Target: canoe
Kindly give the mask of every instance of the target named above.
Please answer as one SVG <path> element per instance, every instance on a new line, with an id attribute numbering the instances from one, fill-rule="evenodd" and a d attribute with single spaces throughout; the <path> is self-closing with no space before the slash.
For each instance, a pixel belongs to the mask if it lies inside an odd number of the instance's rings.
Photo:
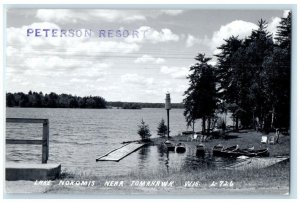
<path id="1" fill-rule="evenodd" d="M 168 150 L 170 151 L 174 151 L 175 149 L 175 144 L 168 140 L 167 139 L 164 143 Z"/>
<path id="2" fill-rule="evenodd" d="M 179 143 L 175 145 L 175 152 L 180 153 L 184 153 L 186 150 L 186 148 L 184 144 L 180 143 Z"/>
<path id="3" fill-rule="evenodd" d="M 197 150 L 196 148 L 196 156 L 201 156 L 205 155 L 205 146 L 202 144 L 200 144 L 196 146 Z"/>

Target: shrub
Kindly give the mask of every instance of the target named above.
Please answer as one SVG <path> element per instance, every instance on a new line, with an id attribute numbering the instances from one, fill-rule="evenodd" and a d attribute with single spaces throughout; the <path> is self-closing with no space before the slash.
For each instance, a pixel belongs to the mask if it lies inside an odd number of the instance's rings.
<path id="1" fill-rule="evenodd" d="M 146 124 L 145 123 L 143 120 L 142 118 L 141 125 L 138 125 L 138 132 L 137 132 L 140 136 L 142 140 L 143 141 L 148 141 L 151 136 L 150 130 L 148 125 Z"/>
<path id="2" fill-rule="evenodd" d="M 167 129 L 168 131 L 166 124 L 165 126 L 165 122 L 163 118 L 158 125 L 157 131 L 158 135 L 162 136 L 163 138 L 167 133 Z"/>

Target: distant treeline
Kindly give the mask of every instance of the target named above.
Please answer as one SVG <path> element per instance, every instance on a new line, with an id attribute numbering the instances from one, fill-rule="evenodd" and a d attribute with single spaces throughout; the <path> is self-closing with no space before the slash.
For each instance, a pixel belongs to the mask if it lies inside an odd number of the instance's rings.
<path id="1" fill-rule="evenodd" d="M 106 103 L 105 99 L 99 96 L 91 96 L 85 97 L 73 96 L 69 94 L 57 94 L 52 92 L 49 94 L 44 94 L 41 92 L 35 92 L 29 91 L 28 94 L 22 92 L 14 93 L 6 93 L 6 106 L 11 107 L 26 107 L 49 108 L 95 108 L 99 109 L 106 108 Z"/>
<path id="2" fill-rule="evenodd" d="M 101 109 L 105 108 L 114 107 L 125 109 L 130 109 L 153 108 L 164 108 L 164 103 L 149 103 L 127 102 L 107 102 L 103 97 L 99 96 L 89 96 L 83 97 L 75 96 L 68 94 L 57 94 L 53 92 L 49 93 L 50 94 L 45 94 L 41 92 L 34 92 L 30 91 L 26 94 L 22 92 L 12 93 L 6 93 L 6 107 L 22 107 L 45 108 L 92 108 Z M 183 108 L 183 104 L 179 103 L 175 103 L 171 105 L 174 108 Z"/>
<path id="3" fill-rule="evenodd" d="M 116 102 L 107 102 L 107 105 L 110 106 L 119 108 L 128 109 L 132 109 L 149 108 L 164 108 L 165 106 L 165 104 L 163 103 L 149 103 L 131 102 L 124 102 L 118 101 Z M 172 108 L 184 108 L 184 107 L 183 103 L 172 103 Z"/>

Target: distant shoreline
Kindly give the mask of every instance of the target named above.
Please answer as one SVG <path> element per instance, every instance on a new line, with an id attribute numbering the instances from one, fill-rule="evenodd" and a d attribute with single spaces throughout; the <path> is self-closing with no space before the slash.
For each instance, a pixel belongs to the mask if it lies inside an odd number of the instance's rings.
<path id="1" fill-rule="evenodd" d="M 9 107 L 37 108 L 74 108 L 101 109 L 114 108 L 131 109 L 154 108 L 164 108 L 166 104 L 162 103 L 138 102 L 111 101 L 106 101 L 104 97 L 98 96 L 86 96 L 82 97 L 74 95 L 66 94 L 57 94 L 53 92 L 49 93 L 50 94 L 45 94 L 41 92 L 35 92 L 29 91 L 28 94 L 22 92 L 14 93 L 6 92 L 6 106 Z M 184 103 L 172 103 L 172 108 L 184 108 Z"/>
<path id="2" fill-rule="evenodd" d="M 162 107 L 153 106 L 153 107 L 148 106 L 139 108 L 124 108 L 116 106 L 108 106 L 105 108 L 88 108 L 72 107 L 23 107 L 15 106 L 9 107 L 11 106 L 6 106 L 6 108 L 23 108 L 27 109 L 31 108 L 35 108 L 52 109 L 113 109 L 130 110 L 136 110 L 147 109 L 151 109 L 151 108 L 155 109 L 159 108 L 160 109 L 164 109 L 164 106 Z M 185 109 L 182 107 L 183 108 L 179 107 L 174 107 L 172 106 L 173 109 Z"/>

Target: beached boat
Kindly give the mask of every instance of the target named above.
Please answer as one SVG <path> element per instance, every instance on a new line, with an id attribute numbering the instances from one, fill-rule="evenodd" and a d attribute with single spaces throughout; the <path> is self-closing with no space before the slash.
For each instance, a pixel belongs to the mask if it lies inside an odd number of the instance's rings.
<path id="1" fill-rule="evenodd" d="M 186 148 L 184 144 L 180 143 L 179 143 L 175 145 L 175 152 L 180 153 L 184 153 L 186 150 Z"/>
<path id="2" fill-rule="evenodd" d="M 170 151 L 174 151 L 175 149 L 175 144 L 170 141 L 171 140 L 166 140 L 164 143 L 168 150 Z"/>
<path id="3" fill-rule="evenodd" d="M 201 156 L 205 155 L 205 146 L 202 144 L 200 144 L 195 147 L 197 147 L 196 152 L 196 156 Z"/>
<path id="4" fill-rule="evenodd" d="M 236 145 L 223 149 L 223 152 L 233 152 L 239 149 L 239 145 Z"/>
<path id="5" fill-rule="evenodd" d="M 218 155 L 220 156 L 227 157 L 234 157 L 245 156 L 249 157 L 262 156 L 262 157 L 269 156 L 269 150 L 267 148 L 265 149 L 254 150 L 254 148 L 240 149 L 238 145 L 233 146 L 228 148 L 226 148 L 220 151 Z"/>
<path id="6" fill-rule="evenodd" d="M 218 145 L 213 147 L 213 155 L 218 156 L 223 156 L 227 157 L 228 156 L 230 157 L 232 153 L 233 153 L 237 150 L 239 149 L 239 145 L 235 145 L 227 148 L 225 148 L 221 145 L 220 144 Z"/>
<path id="7" fill-rule="evenodd" d="M 215 146 L 214 146 L 212 150 L 213 154 L 213 155 L 218 156 L 219 156 L 221 152 L 224 148 L 224 146 L 220 144 L 219 144 Z"/>
<path id="8" fill-rule="evenodd" d="M 238 156 L 243 156 L 254 157 L 258 156 L 263 157 L 269 156 L 269 152 L 268 148 L 264 148 L 266 149 L 253 150 L 255 149 L 242 149 L 235 151 L 236 152 L 231 155 Z"/>
<path id="9" fill-rule="evenodd" d="M 184 131 L 180 134 L 185 135 L 189 135 L 194 134 L 194 131 Z"/>

